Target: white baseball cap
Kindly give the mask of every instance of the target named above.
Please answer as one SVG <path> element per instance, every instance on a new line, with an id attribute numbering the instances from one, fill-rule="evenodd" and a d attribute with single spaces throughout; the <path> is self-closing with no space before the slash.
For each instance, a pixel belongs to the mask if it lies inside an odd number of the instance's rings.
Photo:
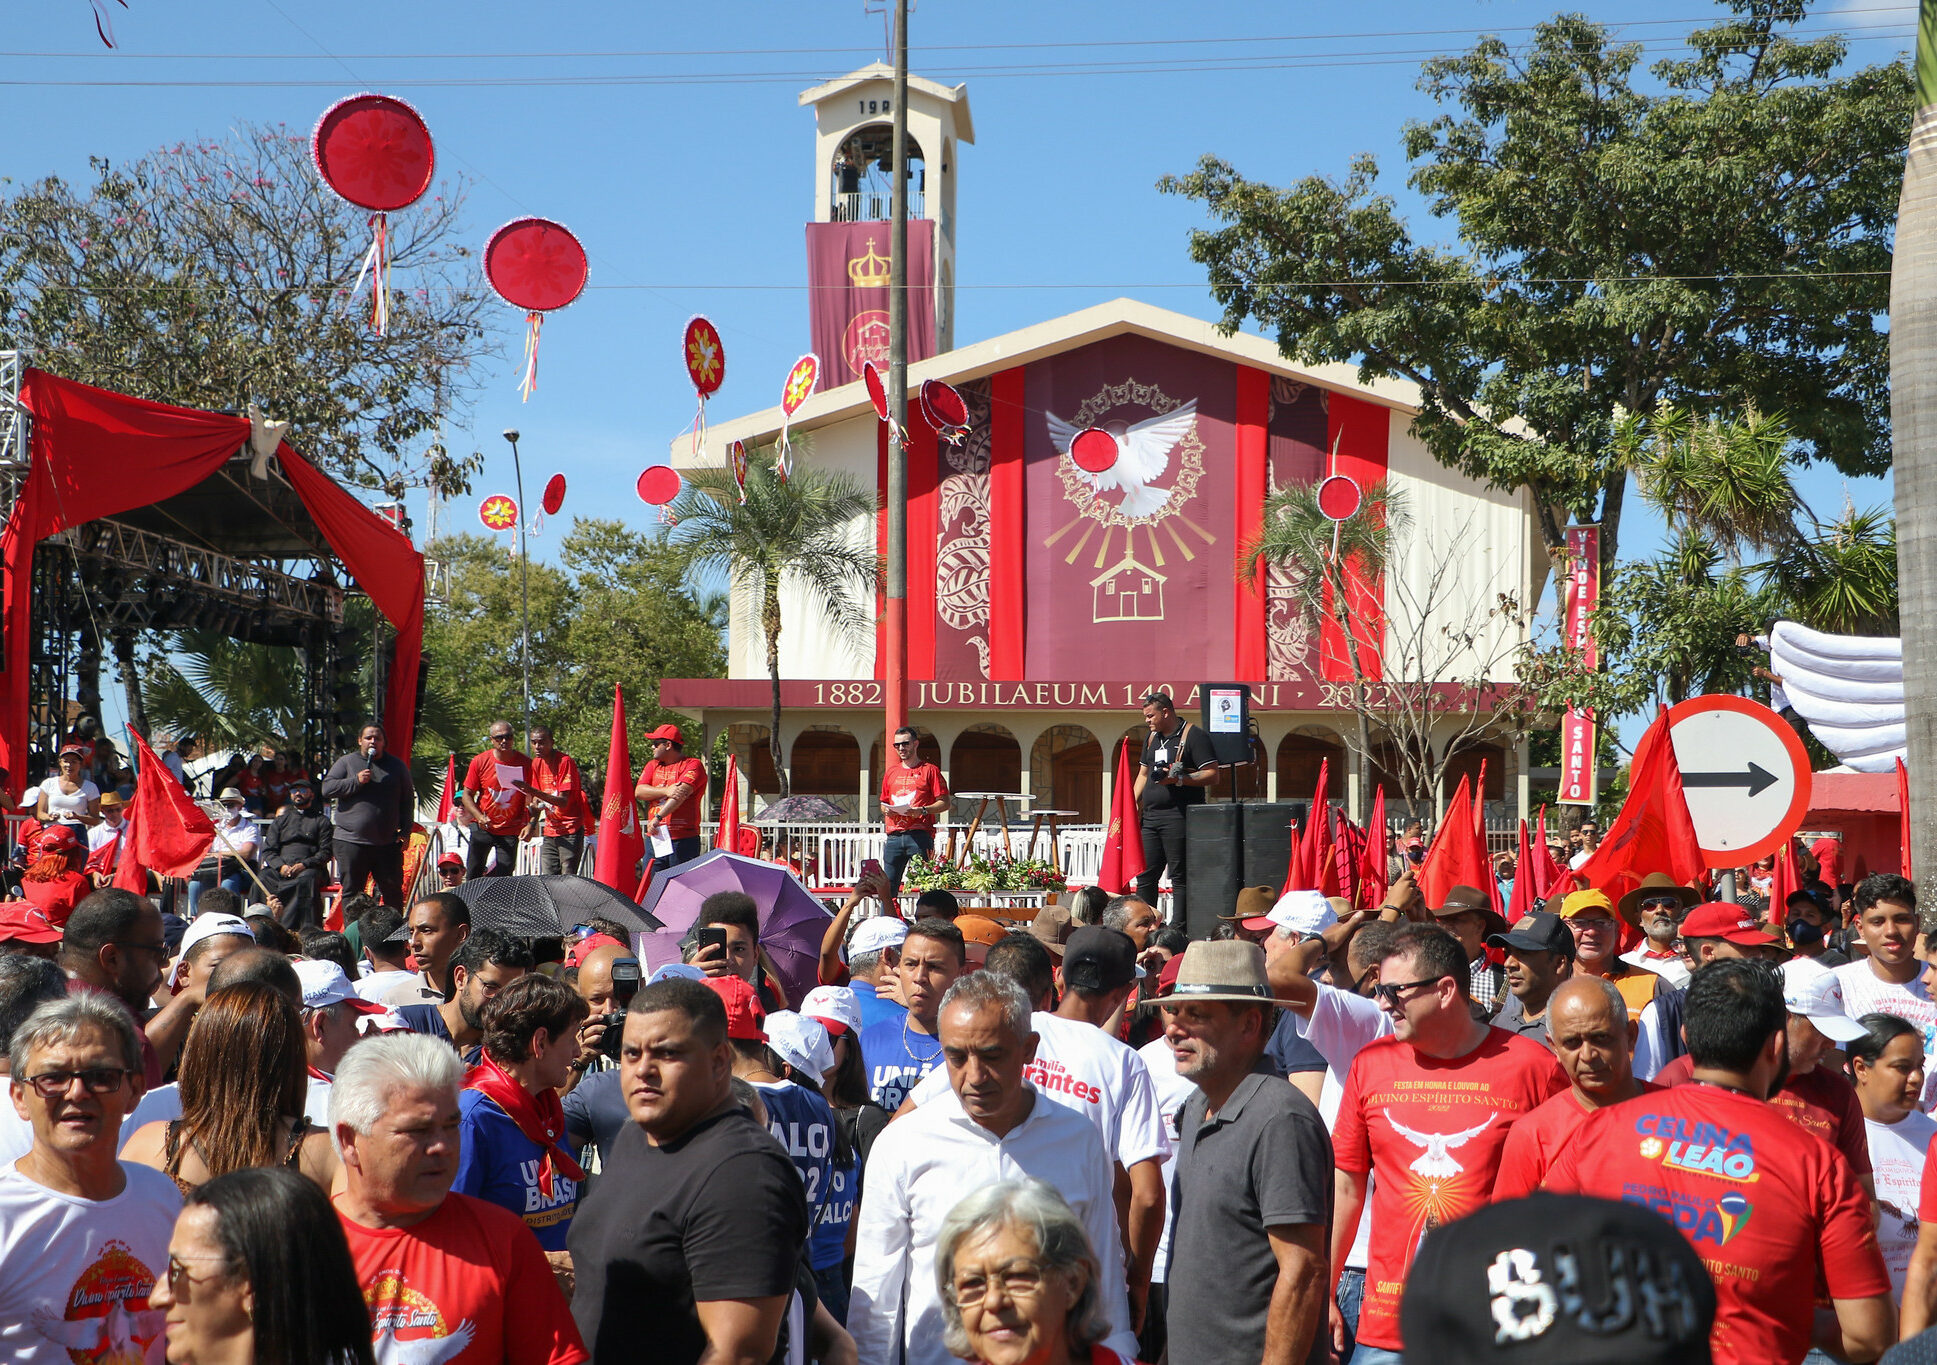
<path id="1" fill-rule="evenodd" d="M 786 1063 L 818 1084 L 836 1064 L 827 1030 L 816 1020 L 792 1011 L 777 1011 L 767 1015 L 762 1026 L 767 1036 L 767 1045 Z"/>
<path id="2" fill-rule="evenodd" d="M 799 1012 L 806 1017 L 817 1020 L 832 1032 L 837 1029 L 844 1033 L 851 1032 L 858 1035 L 863 1026 L 857 999 L 850 988 L 839 986 L 817 986 L 804 997 Z"/>
<path id="3" fill-rule="evenodd" d="M 849 955 L 877 953 L 889 947 L 898 947 L 907 937 L 907 924 L 894 915 L 878 915 L 865 920 L 852 931 L 848 946 Z"/>
<path id="4" fill-rule="evenodd" d="M 380 1014 L 386 1012 L 387 1006 L 357 996 L 346 973 L 336 962 L 323 959 L 305 958 L 292 962 L 302 989 L 302 1009 L 317 1009 L 340 1003 L 348 1004 L 356 1014 Z"/>
<path id="5" fill-rule="evenodd" d="M 1316 890 L 1291 890 L 1282 895 L 1267 914 L 1267 918 L 1277 925 L 1294 930 L 1302 936 L 1312 935 L 1338 923 L 1338 916 L 1323 894 Z"/>
<path id="6" fill-rule="evenodd" d="M 254 943 L 253 931 L 242 918 L 232 914 L 208 913 L 197 916 L 189 922 L 179 946 L 174 966 L 169 975 L 170 989 L 178 988 L 185 978 L 187 967 L 186 958 L 191 949 L 207 938 L 224 935 L 233 935 L 243 937 Z"/>
<path id="7" fill-rule="evenodd" d="M 1789 1013 L 1804 1016 L 1821 1032 L 1836 1043 L 1848 1043 L 1867 1036 L 1867 1030 L 1858 1022 L 1847 1015 L 1841 983 L 1834 973 L 1813 962 L 1798 960 L 1784 964 L 1784 1003 Z"/>
<path id="8" fill-rule="evenodd" d="M 390 1007 L 384 1007 L 380 1013 L 362 1014 L 356 1020 L 356 1026 L 359 1033 L 367 1037 L 395 1032 L 409 1032 L 409 1027 L 400 1014 Z"/>

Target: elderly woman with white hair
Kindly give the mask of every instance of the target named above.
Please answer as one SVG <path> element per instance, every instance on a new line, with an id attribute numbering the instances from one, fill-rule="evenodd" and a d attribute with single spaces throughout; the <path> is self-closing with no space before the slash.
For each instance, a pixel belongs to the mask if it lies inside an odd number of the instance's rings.
<path id="1" fill-rule="evenodd" d="M 958 1203 L 946 1218 L 937 1243 L 935 1269 L 948 1349 L 962 1359 L 989 1365 L 1119 1365 L 1124 1358 L 1102 1344 L 1110 1332 L 1098 1292 L 1099 1266 L 1082 1222 L 1054 1188 L 1044 1181 L 1028 1178 L 991 1184 Z"/>

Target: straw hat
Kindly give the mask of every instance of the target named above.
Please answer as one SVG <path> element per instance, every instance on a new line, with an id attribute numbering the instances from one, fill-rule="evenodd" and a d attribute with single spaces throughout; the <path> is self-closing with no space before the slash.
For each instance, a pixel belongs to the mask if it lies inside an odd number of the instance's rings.
<path id="1" fill-rule="evenodd" d="M 1175 982 L 1164 994 L 1144 1003 L 1169 1006 L 1190 1002 L 1216 1002 L 1273 1006 L 1277 1004 L 1267 976 L 1264 952 L 1257 944 L 1236 940 L 1191 943 L 1183 955 Z"/>

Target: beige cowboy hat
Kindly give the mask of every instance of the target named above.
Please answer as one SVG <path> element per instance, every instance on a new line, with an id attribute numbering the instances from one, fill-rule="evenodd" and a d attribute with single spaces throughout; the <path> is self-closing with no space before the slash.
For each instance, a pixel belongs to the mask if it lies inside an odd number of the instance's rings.
<path id="1" fill-rule="evenodd" d="M 1240 940 L 1191 942 L 1184 955 L 1174 983 L 1162 995 L 1142 1003 L 1170 1007 L 1194 1002 L 1272 1005 L 1277 1003 L 1268 979 L 1264 953 L 1258 945 Z"/>

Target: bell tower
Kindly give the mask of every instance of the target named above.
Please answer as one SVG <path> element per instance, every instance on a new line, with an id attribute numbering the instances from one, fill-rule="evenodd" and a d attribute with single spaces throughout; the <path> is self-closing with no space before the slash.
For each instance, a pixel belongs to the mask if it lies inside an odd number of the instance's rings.
<path id="1" fill-rule="evenodd" d="M 866 359 L 885 367 L 893 185 L 893 68 L 880 61 L 800 94 L 799 103 L 816 111 L 815 201 L 807 230 L 812 346 L 821 359 L 822 388 L 855 381 Z M 953 348 L 955 257 L 956 170 L 959 147 L 975 139 L 965 84 L 950 88 L 912 75 L 908 79 L 909 203 L 909 360 L 918 360 Z"/>

